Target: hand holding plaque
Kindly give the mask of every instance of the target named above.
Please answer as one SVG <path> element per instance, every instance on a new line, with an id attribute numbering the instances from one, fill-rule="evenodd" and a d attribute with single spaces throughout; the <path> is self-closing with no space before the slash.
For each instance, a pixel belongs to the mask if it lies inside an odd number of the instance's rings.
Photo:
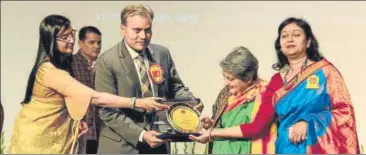
<path id="1" fill-rule="evenodd" d="M 189 136 L 190 134 L 197 135 L 201 135 L 197 132 L 202 129 L 202 124 L 199 118 L 201 113 L 188 104 L 195 102 L 199 103 L 199 100 L 191 101 L 193 100 L 171 100 L 169 101 L 165 101 L 165 104 L 171 104 L 168 110 L 162 111 L 157 111 L 157 115 L 159 119 L 157 122 L 155 119 L 154 124 L 157 125 L 164 125 L 168 126 L 164 131 L 158 129 L 162 134 L 156 137 L 162 139 L 169 139 L 172 141 L 190 141 Z M 161 119 L 163 114 L 165 114 L 166 119 Z"/>

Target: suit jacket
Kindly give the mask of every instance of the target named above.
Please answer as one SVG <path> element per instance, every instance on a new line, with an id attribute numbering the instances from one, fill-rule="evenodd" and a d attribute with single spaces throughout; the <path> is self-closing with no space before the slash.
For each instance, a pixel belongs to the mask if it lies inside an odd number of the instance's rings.
<path id="1" fill-rule="evenodd" d="M 100 136 L 99 143 L 98 153 L 104 153 L 113 154 L 126 153 L 131 154 L 141 153 L 147 149 L 151 149 L 153 153 L 166 153 L 166 150 L 158 151 L 154 151 L 145 143 L 139 142 L 140 133 L 144 130 L 150 130 L 150 115 L 140 110 L 109 108 L 100 108 L 99 113 L 103 123 Z M 97 91 L 110 93 L 125 97 L 141 97 L 141 88 L 137 72 L 135 68 L 134 63 L 129 53 L 123 40 L 108 50 L 102 53 L 100 57 L 97 60 L 95 68 L 95 88 Z M 170 98 L 180 99 L 187 98 L 194 98 L 193 94 L 185 87 L 178 74 L 168 49 L 162 46 L 154 44 L 150 44 L 147 49 L 147 56 L 150 62 L 157 63 L 161 65 L 164 69 L 163 82 L 159 84 L 154 84 L 154 91 L 157 96 L 169 99 Z"/>

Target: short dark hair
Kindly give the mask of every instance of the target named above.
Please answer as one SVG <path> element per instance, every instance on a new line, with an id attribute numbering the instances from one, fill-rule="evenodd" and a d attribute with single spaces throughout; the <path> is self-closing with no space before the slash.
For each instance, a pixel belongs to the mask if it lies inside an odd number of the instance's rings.
<path id="1" fill-rule="evenodd" d="M 303 19 L 292 17 L 285 19 L 279 26 L 278 29 L 278 36 L 275 42 L 275 48 L 278 61 L 277 63 L 273 64 L 272 68 L 276 70 L 281 70 L 284 66 L 289 64 L 287 57 L 283 54 L 281 50 L 280 39 L 282 29 L 286 26 L 292 23 L 294 23 L 301 28 L 302 28 L 306 36 L 306 39 L 311 41 L 310 45 L 306 52 L 307 54 L 308 59 L 309 59 L 316 62 L 322 60 L 323 58 L 322 54 L 319 51 L 319 47 L 318 42 L 315 36 L 312 31 L 311 26 Z"/>
<path id="2" fill-rule="evenodd" d="M 102 35 L 98 28 L 97 28 L 93 26 L 85 26 L 81 28 L 79 32 L 78 39 L 83 41 L 84 40 L 85 40 L 87 32 L 88 33 L 94 33 L 101 36 Z"/>

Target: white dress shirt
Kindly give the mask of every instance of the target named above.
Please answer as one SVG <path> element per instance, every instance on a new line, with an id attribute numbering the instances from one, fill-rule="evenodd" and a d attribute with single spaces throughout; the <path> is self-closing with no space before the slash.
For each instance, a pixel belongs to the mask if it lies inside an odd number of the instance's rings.
<path id="1" fill-rule="evenodd" d="M 140 63 L 140 60 L 138 59 L 139 53 L 138 53 L 133 49 L 125 42 L 127 49 L 133 60 L 135 68 L 137 72 L 139 78 L 140 84 L 141 87 L 142 85 L 140 71 L 139 67 Z M 149 62 L 149 61 L 146 55 L 145 49 L 143 52 L 142 50 L 142 56 L 145 63 L 146 70 L 148 73 L 150 65 Z M 150 75 L 147 73 L 151 88 L 151 90 L 154 97 L 155 95 L 154 88 L 154 84 L 152 82 Z M 143 135 L 146 131 L 147 130 L 143 130 L 140 135 L 139 137 L 139 141 L 142 142 L 143 142 Z M 153 51 L 151 50 L 149 50 L 151 53 L 151 55 Z"/>

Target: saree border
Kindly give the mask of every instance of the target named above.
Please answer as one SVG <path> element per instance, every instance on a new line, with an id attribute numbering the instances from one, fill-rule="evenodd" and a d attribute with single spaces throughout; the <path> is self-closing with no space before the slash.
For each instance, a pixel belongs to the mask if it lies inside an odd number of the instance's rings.
<path id="1" fill-rule="evenodd" d="M 274 93 L 273 102 L 274 105 L 286 95 L 300 84 L 305 80 L 317 70 L 321 68 L 330 64 L 326 59 L 324 59 L 320 61 L 310 65 L 306 69 L 299 73 L 298 80 L 294 84 L 289 87 L 288 85 L 294 81 L 295 79 L 296 78 L 291 79 L 289 83 L 282 87 Z"/>

